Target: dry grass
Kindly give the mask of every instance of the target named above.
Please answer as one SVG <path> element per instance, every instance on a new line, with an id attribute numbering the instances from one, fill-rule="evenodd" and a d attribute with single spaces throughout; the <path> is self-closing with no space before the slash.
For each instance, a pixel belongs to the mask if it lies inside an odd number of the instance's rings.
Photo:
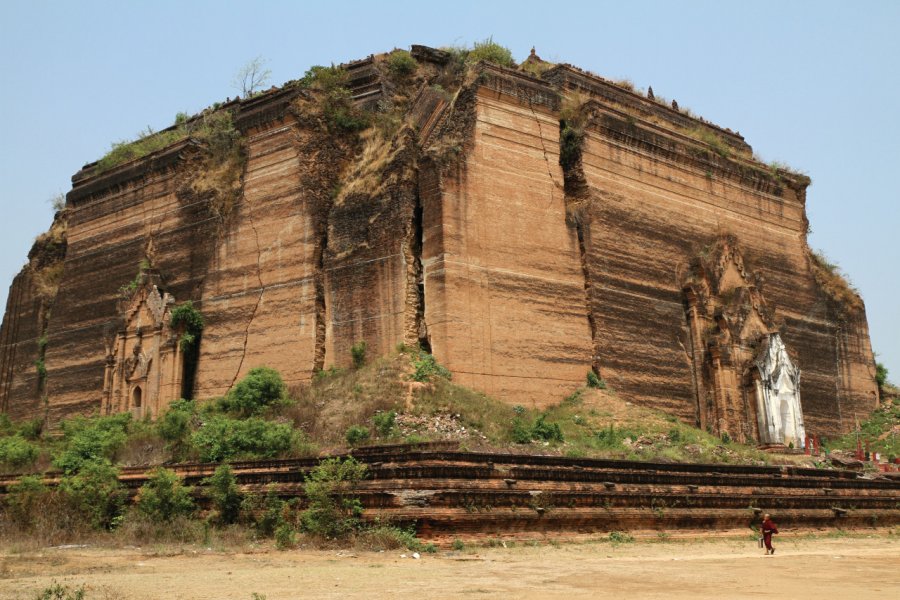
<path id="1" fill-rule="evenodd" d="M 64 263 L 61 259 L 60 261 L 49 265 L 34 271 L 32 280 L 36 297 L 48 299 L 55 298 L 62 276 Z"/>
<path id="2" fill-rule="evenodd" d="M 861 297 L 857 291 L 842 274 L 839 267 L 828 260 L 825 256 L 820 253 L 810 250 L 809 255 L 811 270 L 816 282 L 821 290 L 834 302 L 841 316 L 848 317 L 853 315 L 863 309 L 863 303 Z"/>
<path id="3" fill-rule="evenodd" d="M 343 444 L 346 430 L 353 425 L 371 426 L 373 416 L 379 411 L 400 410 L 405 404 L 409 388 L 406 380 L 411 369 L 408 358 L 401 353 L 388 357 L 380 358 L 358 370 L 338 370 L 324 371 L 317 375 L 310 384 L 291 390 L 295 402 L 283 410 L 282 414 L 293 422 L 295 427 L 303 430 L 312 441 L 324 445 Z"/>
<path id="4" fill-rule="evenodd" d="M 89 521 L 79 512 L 72 507 L 65 496 L 59 490 L 49 490 L 42 493 L 36 504 L 27 504 L 17 511 L 14 506 L 4 505 L 0 515 L 0 545 L 17 552 L 32 550 L 48 546 L 75 543 L 83 543 L 94 540 L 100 534 L 92 529 Z"/>
<path id="5" fill-rule="evenodd" d="M 217 159 L 212 156 L 208 157 L 191 182 L 191 187 L 194 192 L 203 197 L 209 198 L 208 210 L 218 223 L 226 223 L 233 212 L 234 206 L 241 197 L 242 189 L 242 177 L 246 160 L 240 151 L 236 150 L 228 155 L 225 159 Z"/>
<path id="6" fill-rule="evenodd" d="M 361 135 L 363 147 L 358 159 L 344 179 L 344 183 L 336 199 L 336 204 L 341 204 L 351 197 L 357 195 L 365 195 L 369 197 L 376 197 L 395 184 L 402 175 L 402 170 L 395 170 L 386 174 L 387 169 L 398 155 L 403 148 L 403 135 L 392 136 L 389 128 L 374 127 L 364 131 Z"/>
<path id="7" fill-rule="evenodd" d="M 530 74 L 535 77 L 540 78 L 542 74 L 557 65 L 554 63 L 550 62 L 538 59 L 539 60 L 534 60 L 528 59 L 520 64 L 519 68 L 523 71 Z"/>

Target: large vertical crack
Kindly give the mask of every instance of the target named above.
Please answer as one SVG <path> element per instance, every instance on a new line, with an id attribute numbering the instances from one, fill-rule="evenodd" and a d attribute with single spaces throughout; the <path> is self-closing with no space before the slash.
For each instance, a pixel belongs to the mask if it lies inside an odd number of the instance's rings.
<path id="1" fill-rule="evenodd" d="M 586 236 L 585 231 L 587 225 L 583 219 L 576 220 L 575 226 L 578 242 L 581 266 L 583 275 L 585 303 L 587 312 L 587 317 L 592 344 L 591 368 L 599 377 L 600 373 L 600 351 L 599 344 L 598 327 L 593 308 L 592 295 L 592 275 L 588 259 L 588 253 L 585 241 Z"/>
<path id="2" fill-rule="evenodd" d="M 257 253 L 257 261 L 256 268 L 259 287 L 259 292 L 254 306 L 244 332 L 244 338 L 240 362 L 229 387 L 233 387 L 239 376 L 246 357 L 250 329 L 262 300 L 265 290 L 261 275 L 261 256 L 262 252 L 259 239 L 259 233 L 253 219 L 253 205 L 245 200 L 245 205 L 247 208 L 247 216 L 248 222 L 253 230 L 254 234 Z"/>
<path id="3" fill-rule="evenodd" d="M 593 305 L 593 276 L 589 260 L 589 247 L 591 218 L 589 208 L 591 198 L 584 174 L 582 160 L 582 150 L 584 137 L 583 126 L 584 115 L 580 115 L 575 123 L 563 119 L 559 121 L 559 163 L 563 172 L 563 188 L 567 223 L 575 230 L 577 239 L 584 286 L 584 299 L 591 340 L 592 353 L 591 360 L 591 368 L 599 377 L 600 373 L 600 351 L 599 328 Z"/>
<path id="4" fill-rule="evenodd" d="M 416 184 L 411 192 L 412 198 L 412 212 L 406 240 L 402 243 L 402 250 L 407 270 L 406 303 L 405 311 L 407 316 L 404 339 L 404 343 L 411 345 L 417 344 L 426 352 L 431 352 L 431 346 L 425 319 L 424 267 L 422 260 L 424 231 L 423 218 L 423 209 L 418 182 L 420 178 L 416 177 Z"/>
<path id="5" fill-rule="evenodd" d="M 543 157 L 547 168 L 548 176 L 556 189 L 564 189 L 564 185 L 561 186 L 553 174 L 553 169 L 551 165 L 544 139 L 543 130 L 540 119 L 537 114 L 532 103 L 529 98 L 529 108 L 533 116 L 538 127 L 538 135 L 542 150 Z M 553 200 L 553 196 L 551 191 L 551 204 Z"/>
<path id="6" fill-rule="evenodd" d="M 318 239 L 314 252 L 315 319 L 315 328 L 314 355 L 313 374 L 321 371 L 324 367 L 327 337 L 325 267 L 324 263 L 326 250 L 328 246 L 328 215 L 330 211 L 331 204 L 323 208 L 317 217 L 315 226 Z"/>

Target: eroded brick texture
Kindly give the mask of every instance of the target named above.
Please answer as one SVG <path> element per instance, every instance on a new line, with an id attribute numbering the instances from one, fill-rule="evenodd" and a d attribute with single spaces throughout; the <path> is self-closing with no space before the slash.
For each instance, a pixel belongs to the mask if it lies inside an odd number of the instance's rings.
<path id="1" fill-rule="evenodd" d="M 375 138 L 337 133 L 314 112 L 310 93 L 292 85 L 231 105 L 246 155 L 240 196 L 226 216 L 211 213 L 209 200 L 191 186 L 203 166 L 204 149 L 189 139 L 99 175 L 90 164 L 75 176 L 67 205 L 68 243 L 57 291 L 37 293 L 31 264 L 13 282 L 0 337 L 0 408 L 15 419 L 45 415 L 50 422 L 99 409 L 107 365 L 131 282 L 143 271 L 178 304 L 191 299 L 206 318 L 194 385 L 195 397 L 221 396 L 251 368 L 265 365 L 279 370 L 291 386 L 308 382 L 319 369 L 350 364 L 350 346 L 365 340 L 370 357 L 389 352 L 399 343 L 424 345 L 453 372 L 454 380 L 515 404 L 548 406 L 574 391 L 592 368 L 625 399 L 665 410 L 689 422 L 751 440 L 756 437 L 752 366 L 762 336 L 778 332 L 801 375 L 802 403 L 807 432 L 824 436 L 847 430 L 879 401 L 864 309 L 846 310 L 828 296 L 813 276 L 806 239 L 806 177 L 772 171 L 751 158 L 751 149 L 739 135 L 675 111 L 570 66 L 555 67 L 541 77 L 483 64 L 453 92 L 437 86 L 453 80 L 446 55 L 417 49 L 423 65 L 397 129 L 375 147 Z M 376 58 L 352 64 L 351 92 L 365 110 L 382 111 L 399 84 L 386 77 Z M 573 103 L 580 117 L 577 158 L 561 166 L 561 120 L 571 119 Z M 48 376 L 42 380 L 34 366 L 43 351 Z"/>

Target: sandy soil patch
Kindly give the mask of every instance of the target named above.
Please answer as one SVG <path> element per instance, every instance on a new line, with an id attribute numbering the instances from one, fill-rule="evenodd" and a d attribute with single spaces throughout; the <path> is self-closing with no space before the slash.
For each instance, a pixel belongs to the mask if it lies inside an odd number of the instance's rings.
<path id="1" fill-rule="evenodd" d="M 20 554 L 0 553 L 0 598 L 33 598 L 53 581 L 72 586 L 85 584 L 87 599 L 235 599 L 250 600 L 254 592 L 271 600 L 295 598 L 546 598 L 746 598 L 891 599 L 900 597 L 900 538 L 880 536 L 833 539 L 785 538 L 778 541 L 776 556 L 767 557 L 750 541 L 745 539 L 642 542 L 614 546 L 606 542 L 443 551 L 415 559 L 406 551 L 364 552 L 311 550 L 222 553 L 200 549 L 154 550 L 146 549 L 58 548 Z"/>

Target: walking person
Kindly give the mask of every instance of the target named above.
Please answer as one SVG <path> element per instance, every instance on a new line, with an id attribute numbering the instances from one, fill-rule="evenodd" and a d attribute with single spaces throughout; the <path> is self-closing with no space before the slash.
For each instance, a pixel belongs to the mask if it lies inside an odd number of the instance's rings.
<path id="1" fill-rule="evenodd" d="M 767 555 L 776 553 L 772 544 L 772 536 L 779 533 L 776 524 L 771 519 L 770 514 L 765 514 L 761 527 L 762 532 Z"/>

